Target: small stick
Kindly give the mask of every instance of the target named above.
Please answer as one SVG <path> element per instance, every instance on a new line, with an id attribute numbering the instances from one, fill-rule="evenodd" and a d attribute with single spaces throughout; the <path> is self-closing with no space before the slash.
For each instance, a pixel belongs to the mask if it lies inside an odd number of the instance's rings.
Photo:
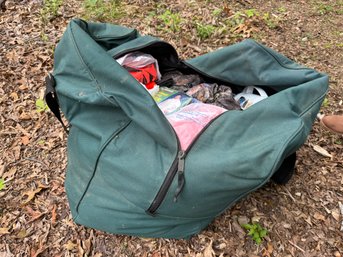
<path id="1" fill-rule="evenodd" d="M 291 241 L 289 239 L 289 243 L 293 246 L 295 247 L 302 252 L 305 253 L 305 250 L 304 250 Z"/>
<path id="2" fill-rule="evenodd" d="M 291 199 L 295 202 L 296 202 L 296 200 L 285 186 L 284 188 L 285 190 Z"/>

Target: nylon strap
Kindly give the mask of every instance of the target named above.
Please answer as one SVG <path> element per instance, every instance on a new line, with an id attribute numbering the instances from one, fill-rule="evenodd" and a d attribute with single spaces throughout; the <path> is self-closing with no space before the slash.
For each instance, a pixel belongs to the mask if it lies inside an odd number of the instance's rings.
<path id="1" fill-rule="evenodd" d="M 46 87 L 45 96 L 45 100 L 49 108 L 53 113 L 57 119 L 58 119 L 66 133 L 68 134 L 69 133 L 69 129 L 64 123 L 62 120 L 61 116 L 60 111 L 58 100 L 55 88 L 56 84 L 55 80 L 52 74 L 50 72 L 47 77 L 46 75 L 45 81 Z"/>

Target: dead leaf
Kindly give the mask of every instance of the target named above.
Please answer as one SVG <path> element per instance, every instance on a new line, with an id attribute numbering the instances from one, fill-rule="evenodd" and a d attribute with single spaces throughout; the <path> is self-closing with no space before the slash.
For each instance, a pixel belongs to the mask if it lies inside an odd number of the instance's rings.
<path id="1" fill-rule="evenodd" d="M 19 119 L 22 120 L 31 120 L 31 117 L 28 113 L 24 112 L 20 114 Z"/>
<path id="2" fill-rule="evenodd" d="M 75 249 L 78 245 L 74 243 L 70 240 L 68 240 L 68 242 L 63 246 L 65 247 L 67 251 L 71 251 Z"/>
<path id="3" fill-rule="evenodd" d="M 42 253 L 45 251 L 46 247 L 44 247 L 42 241 L 41 243 L 40 241 L 39 246 L 37 250 L 33 250 L 32 248 L 31 253 L 31 257 L 37 257 Z"/>
<path id="4" fill-rule="evenodd" d="M 313 145 L 313 149 L 318 153 L 325 157 L 327 157 L 332 158 L 333 156 L 326 150 L 318 145 Z"/>
<path id="5" fill-rule="evenodd" d="M 13 50 L 11 51 L 6 54 L 6 58 L 11 62 L 15 63 L 19 61 L 19 57 L 16 51 L 17 50 Z"/>
<path id="6" fill-rule="evenodd" d="M 82 242 L 82 246 L 85 252 L 85 254 L 83 255 L 88 256 L 89 256 L 91 251 L 92 242 L 91 241 L 91 237 L 86 240 Z"/>
<path id="7" fill-rule="evenodd" d="M 262 257 L 271 257 L 274 249 L 273 250 L 273 245 L 269 242 L 268 241 L 267 248 L 264 248 L 262 252 Z"/>
<path id="8" fill-rule="evenodd" d="M 212 247 L 213 241 L 211 240 L 209 244 L 206 248 L 203 253 L 203 257 L 214 257 L 215 255 L 215 253 Z"/>
<path id="9" fill-rule="evenodd" d="M 54 205 L 51 212 L 51 222 L 53 226 L 56 222 L 57 215 L 56 212 L 56 205 Z"/>
<path id="10" fill-rule="evenodd" d="M 25 84 L 23 84 L 18 87 L 20 90 L 27 90 L 29 87 Z"/>
<path id="11" fill-rule="evenodd" d="M 319 213 L 316 213 L 313 215 L 315 219 L 325 221 L 325 216 Z"/>
<path id="12" fill-rule="evenodd" d="M 340 215 L 338 211 L 334 210 L 333 211 L 332 209 L 331 214 L 336 221 L 339 221 L 340 219 Z"/>
<path id="13" fill-rule="evenodd" d="M 154 252 L 151 257 L 161 257 L 161 254 L 157 252 Z"/>
<path id="14" fill-rule="evenodd" d="M 335 250 L 334 255 L 336 257 L 341 257 L 341 256 L 340 252 L 336 251 Z"/>
<path id="15" fill-rule="evenodd" d="M 84 249 L 82 247 L 82 242 L 79 240 L 77 240 L 78 252 L 78 256 L 83 257 L 85 253 Z"/>
<path id="16" fill-rule="evenodd" d="M 9 233 L 10 228 L 8 227 L 0 227 L 0 235 L 9 234 L 10 232 Z"/>
<path id="17" fill-rule="evenodd" d="M 37 189 L 24 192 L 23 195 L 23 196 L 27 196 L 26 200 L 23 203 L 23 205 L 27 204 L 29 202 L 34 198 L 36 194 L 40 192 L 43 189 L 41 188 L 37 188 Z"/>
<path id="18" fill-rule="evenodd" d="M 31 207 L 27 206 L 26 205 L 26 210 L 27 214 L 32 218 L 27 222 L 29 223 L 34 221 L 38 219 L 44 215 L 45 213 L 46 215 L 46 212 L 42 212 L 44 213 L 38 211 L 34 211 Z"/>
<path id="19" fill-rule="evenodd" d="M 13 167 L 11 168 L 3 174 L 3 178 L 6 180 L 8 179 L 12 179 L 17 171 L 16 167 Z"/>
<path id="20" fill-rule="evenodd" d="M 16 237 L 20 239 L 21 239 L 25 238 L 28 234 L 26 230 L 21 230 L 17 233 Z"/>
<path id="21" fill-rule="evenodd" d="M 19 98 L 17 93 L 16 92 L 12 92 L 10 95 L 10 96 L 14 102 L 18 100 L 18 98 Z"/>
<path id="22" fill-rule="evenodd" d="M 27 136 L 23 136 L 22 138 L 21 136 L 21 141 L 23 145 L 28 145 L 30 141 L 30 138 Z"/>

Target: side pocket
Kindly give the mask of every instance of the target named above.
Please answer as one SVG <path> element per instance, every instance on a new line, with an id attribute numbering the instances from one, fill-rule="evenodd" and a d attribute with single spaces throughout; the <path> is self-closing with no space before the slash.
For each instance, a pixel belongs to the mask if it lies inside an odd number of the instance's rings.
<path id="1" fill-rule="evenodd" d="M 81 203 L 83 199 L 86 194 L 89 187 L 95 175 L 96 168 L 98 164 L 99 159 L 102 153 L 108 144 L 117 136 L 124 130 L 128 127 L 131 122 L 131 120 L 129 120 L 122 126 L 113 133 L 106 141 L 101 147 L 98 152 L 97 158 L 94 165 L 93 170 L 93 172 L 82 195 L 76 206 L 76 212 L 78 213 L 79 210 L 78 210 Z"/>

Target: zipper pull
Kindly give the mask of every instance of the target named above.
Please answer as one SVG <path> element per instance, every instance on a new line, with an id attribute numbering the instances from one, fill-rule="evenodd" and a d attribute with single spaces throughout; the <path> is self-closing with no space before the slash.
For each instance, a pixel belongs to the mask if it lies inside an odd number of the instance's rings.
<path id="1" fill-rule="evenodd" d="M 176 202 L 185 184 L 184 171 L 185 161 L 186 153 L 183 151 L 179 151 L 178 156 L 178 172 L 177 170 L 178 178 L 178 186 L 175 192 L 174 197 L 174 202 Z"/>

